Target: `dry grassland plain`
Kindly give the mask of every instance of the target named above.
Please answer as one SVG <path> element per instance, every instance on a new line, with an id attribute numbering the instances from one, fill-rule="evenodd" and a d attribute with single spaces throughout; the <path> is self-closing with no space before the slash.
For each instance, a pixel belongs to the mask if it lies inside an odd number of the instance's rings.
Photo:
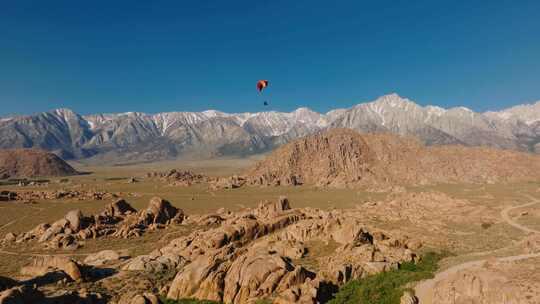
<path id="1" fill-rule="evenodd" d="M 182 209 L 188 214 L 212 212 L 222 207 L 232 211 L 255 206 L 262 200 L 274 200 L 281 195 L 288 196 L 293 207 L 307 207 L 327 209 L 338 208 L 353 208 L 361 213 L 365 202 L 385 201 L 394 194 L 386 192 L 369 192 L 359 189 L 322 189 L 309 186 L 289 187 L 243 187 L 238 189 L 212 191 L 205 183 L 188 187 L 172 186 L 162 181 L 142 178 L 147 171 L 164 171 L 174 168 L 189 170 L 211 176 L 227 176 L 241 172 L 261 157 L 248 159 L 222 159 L 206 161 L 170 161 L 166 162 L 109 166 L 92 166 L 79 163 L 71 163 L 76 169 L 90 174 L 70 177 L 68 183 L 60 183 L 58 178 L 52 179 L 48 185 L 31 187 L 1 186 L 0 190 L 35 190 L 80 189 L 120 193 L 136 209 L 145 208 L 152 196 L 159 196 L 168 200 L 175 206 Z M 426 250 L 448 251 L 453 255 L 443 261 L 443 268 L 483 255 L 489 256 L 506 255 L 520 249 L 512 247 L 514 243 L 523 238 L 523 233 L 502 220 L 500 214 L 505 208 L 530 202 L 530 196 L 540 198 L 540 181 L 533 182 L 506 184 L 456 184 L 406 188 L 407 192 L 441 192 L 452 198 L 467 200 L 482 211 L 469 219 L 466 214 L 454 215 L 464 217 L 457 220 L 445 215 L 438 219 L 442 232 L 429 226 L 430 219 L 414 223 L 407 221 L 389 221 L 366 213 L 365 222 L 371 227 L 404 233 L 424 241 Z M 105 249 L 122 250 L 132 256 L 144 254 L 163 246 L 176 237 L 189 233 L 190 227 L 180 226 L 149 232 L 139 238 L 87 240 L 82 248 L 75 251 L 55 250 L 46 250 L 34 243 L 0 248 L 0 276 L 15 276 L 20 267 L 28 263 L 32 256 L 42 254 L 58 254 L 69 255 L 81 261 L 86 255 Z M 70 210 L 79 209 L 85 214 L 95 214 L 101 212 L 109 200 L 38 200 L 35 204 L 25 204 L 13 202 L 0 202 L 0 239 L 8 232 L 18 233 L 28 231 L 40 223 L 51 222 L 61 218 Z M 540 229 L 540 203 L 521 209 L 512 210 L 510 215 L 518 223 Z M 317 256 L 333 250 L 332 244 L 307 244 L 312 249 L 301 264 L 314 266 Z M 136 183 L 127 183 L 132 176 L 141 181 Z"/>

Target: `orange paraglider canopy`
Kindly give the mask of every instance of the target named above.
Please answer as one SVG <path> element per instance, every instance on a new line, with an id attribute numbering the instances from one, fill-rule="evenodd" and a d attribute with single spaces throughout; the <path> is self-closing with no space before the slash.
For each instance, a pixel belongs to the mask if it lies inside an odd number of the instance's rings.
<path id="1" fill-rule="evenodd" d="M 269 80 L 259 80 L 257 83 L 257 90 L 260 92 L 265 88 L 267 87 L 269 82 L 267 81 Z"/>

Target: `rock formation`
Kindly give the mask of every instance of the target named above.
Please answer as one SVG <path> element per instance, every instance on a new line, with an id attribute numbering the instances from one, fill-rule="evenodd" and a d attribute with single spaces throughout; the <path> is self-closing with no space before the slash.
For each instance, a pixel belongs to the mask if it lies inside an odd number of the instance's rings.
<path id="1" fill-rule="evenodd" d="M 12 150 L 0 150 L 0 178 L 29 178 L 38 177 L 61 176 L 74 175 L 79 173 L 77 171 L 59 157 L 51 153 L 39 150 L 29 149 L 14 149 Z"/>
<path id="2" fill-rule="evenodd" d="M 425 147 L 416 139 L 387 134 L 362 134 L 346 129 L 334 129 L 300 139 L 278 148 L 264 160 L 258 163 L 246 173 L 249 184 L 260 185 L 289 185 L 308 184 L 322 186 L 345 187 L 363 186 L 368 187 L 378 186 L 385 187 L 394 184 L 407 184 L 411 185 L 460 182 L 473 183 L 485 183 L 533 180 L 540 177 L 540 156 L 524 153 L 486 148 L 471 148 L 456 146 Z"/>
<path id="3" fill-rule="evenodd" d="M 197 184 L 208 181 L 208 177 L 204 176 L 205 175 L 195 173 L 191 171 L 184 171 L 175 169 L 171 169 L 171 170 L 163 172 L 148 172 L 145 177 L 151 179 L 159 179 L 168 183 L 173 186 L 190 186 L 194 184 Z"/>
<path id="4" fill-rule="evenodd" d="M 108 236 L 125 238 L 141 236 L 147 230 L 163 228 L 171 224 L 180 224 L 184 219 L 184 214 L 182 210 L 172 206 L 169 202 L 158 197 L 154 197 L 150 201 L 147 208 L 138 212 L 123 199 L 117 200 L 106 206 L 104 211 L 100 214 L 85 216 L 78 210 L 73 210 L 67 213 L 65 217 L 51 224 L 45 223 L 40 224 L 28 232 L 17 235 L 10 233 L 5 236 L 3 242 L 13 242 L 20 243 L 35 240 L 49 248 L 58 249 L 58 248 L 74 250 L 81 246 L 84 239 Z"/>
<path id="5" fill-rule="evenodd" d="M 167 297 L 173 299 L 192 298 L 222 301 L 229 303 L 250 303 L 256 299 L 271 298 L 280 303 L 315 303 L 324 297 L 327 289 L 321 286 L 337 286 L 357 278 L 398 267 L 401 262 L 416 260 L 416 254 L 408 246 L 408 239 L 394 238 L 381 231 L 373 231 L 366 227 L 353 216 L 341 211 L 324 211 L 316 209 L 292 209 L 288 200 L 283 197 L 274 202 L 263 202 L 256 208 L 233 213 L 220 213 L 219 227 L 212 226 L 173 240 L 166 246 L 148 254 L 132 258 L 122 268 L 128 271 L 139 271 L 156 272 L 171 271 L 178 272 L 168 288 Z M 307 251 L 305 242 L 336 242 L 340 246 L 333 254 L 319 258 L 320 271 L 295 264 L 293 260 L 302 258 Z M 191 218 L 185 223 L 204 222 L 212 215 Z"/>

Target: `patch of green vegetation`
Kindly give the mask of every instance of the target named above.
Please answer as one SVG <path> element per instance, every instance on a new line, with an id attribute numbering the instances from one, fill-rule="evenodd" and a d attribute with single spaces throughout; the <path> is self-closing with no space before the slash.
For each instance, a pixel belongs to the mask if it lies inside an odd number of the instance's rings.
<path id="1" fill-rule="evenodd" d="M 416 264 L 411 262 L 403 263 L 398 269 L 373 275 L 360 280 L 355 280 L 348 283 L 341 287 L 338 293 L 336 293 L 334 298 L 327 303 L 331 304 L 367 303 L 388 304 L 399 304 L 403 292 L 411 289 L 406 287 L 408 283 L 431 278 L 434 276 L 434 272 L 438 269 L 438 261 L 447 255 L 430 252 L 424 255 L 422 259 Z"/>

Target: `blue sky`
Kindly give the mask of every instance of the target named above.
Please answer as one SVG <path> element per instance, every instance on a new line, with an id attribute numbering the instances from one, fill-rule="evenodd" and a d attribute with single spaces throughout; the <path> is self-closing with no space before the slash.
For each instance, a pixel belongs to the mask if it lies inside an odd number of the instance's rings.
<path id="1" fill-rule="evenodd" d="M 3 1 L 0 5 L 0 115 L 31 113 L 67 106 L 80 113 L 140 111 L 144 112 L 218 110 L 230 112 L 272 110 L 289 111 L 304 105 L 322 113 L 332 108 L 347 107 L 394 91 L 423 105 L 434 104 L 445 107 L 463 105 L 478 111 L 497 109 L 540 99 L 540 1 L 321 1 L 317 0 L 229 1 L 63 1 L 18 1 Z M 265 108 L 255 89 L 256 80 L 263 78 L 270 81 L 267 97 L 272 105 Z"/>

